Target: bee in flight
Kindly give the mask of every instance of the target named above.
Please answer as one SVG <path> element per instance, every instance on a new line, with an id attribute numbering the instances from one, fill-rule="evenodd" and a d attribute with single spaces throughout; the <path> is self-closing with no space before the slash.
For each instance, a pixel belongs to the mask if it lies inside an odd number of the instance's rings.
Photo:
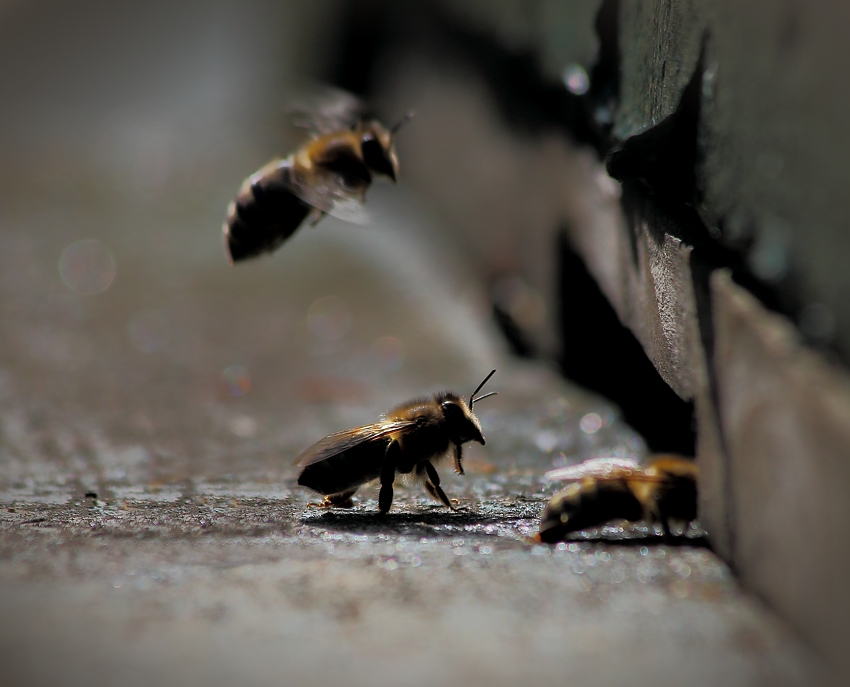
<path id="1" fill-rule="evenodd" d="M 671 537 L 669 521 L 673 519 L 689 522 L 696 518 L 697 506 L 697 465 L 691 460 L 670 455 L 658 455 L 643 465 L 627 459 L 607 458 L 592 459 L 580 464 L 546 472 L 548 479 L 572 482 L 569 486 L 552 497 L 543 514 L 536 539 L 541 542 L 552 543 L 562 540 L 569 534 L 601 525 L 615 519 L 638 521 L 661 522 L 666 539 Z"/>
<path id="2" fill-rule="evenodd" d="M 396 182 L 399 167 L 393 138 L 399 128 L 413 116 L 411 112 L 389 130 L 376 119 L 364 117 L 364 107 L 354 96 L 340 91 L 326 91 L 323 102 L 312 108 L 300 109 L 301 118 L 295 123 L 311 130 L 312 137 L 287 158 L 274 160 L 247 178 L 228 208 L 224 231 L 226 252 L 232 263 L 276 250 L 306 220 L 313 226 L 326 214 L 357 224 L 365 224 L 369 219 L 362 203 L 374 176 L 384 176 Z"/>
<path id="3" fill-rule="evenodd" d="M 398 474 L 422 482 L 427 493 L 450 509 L 455 510 L 440 485 L 440 477 L 433 465 L 452 454 L 456 473 L 463 476 L 462 445 L 470 440 L 485 444 L 479 420 L 472 411 L 473 404 L 497 392 L 474 397 L 495 372 L 493 369 L 470 396 L 468 403 L 454 392 L 440 392 L 429 398 L 413 400 L 395 407 L 378 422 L 333 434 L 321 440 L 302 453 L 295 461 L 301 469 L 296 482 L 325 496 L 325 505 L 347 507 L 351 505 L 351 498 L 361 485 L 380 478 L 379 509 L 381 513 L 389 512 L 393 497 L 393 484 Z"/>

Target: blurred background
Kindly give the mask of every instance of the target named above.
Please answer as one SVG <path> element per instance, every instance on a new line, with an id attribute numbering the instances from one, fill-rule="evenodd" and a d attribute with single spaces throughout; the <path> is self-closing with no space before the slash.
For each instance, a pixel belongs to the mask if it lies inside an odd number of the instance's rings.
<path id="1" fill-rule="evenodd" d="M 605 453 L 640 459 L 652 450 L 696 456 L 702 469 L 700 515 L 712 546 L 737 572 L 741 580 L 822 654 L 845 666 L 837 640 L 850 610 L 840 582 L 850 566 L 846 536 L 850 406 L 846 369 L 850 340 L 847 168 L 847 10 L 838 3 L 626 2 L 322 0 L 318 2 L 138 2 L 6 0 L 0 7 L 0 495 L 5 502 L 60 504 L 92 494 L 113 502 L 159 491 L 184 495 L 218 482 L 265 484 L 290 479 L 289 458 L 329 431 L 368 422 L 402 399 L 449 386 L 465 394 L 494 366 L 501 396 L 489 412 L 505 450 L 470 450 L 481 471 L 531 464 L 537 471 Z M 220 234 L 226 210 L 245 176 L 304 141 L 286 109 L 314 83 L 330 84 L 361 96 L 388 125 L 413 109 L 417 116 L 398 134 L 399 184 L 375 183 L 367 198 L 375 222 L 362 228 L 325 217 L 315 228 L 303 227 L 275 254 L 229 266 Z M 32 545 L 17 539 L 5 548 L 10 558 Z M 787 544 L 806 541 L 805 555 Z"/>
<path id="2" fill-rule="evenodd" d="M 65 396 L 69 411 L 82 401 L 102 413 L 104 398 L 143 399 L 152 382 L 174 385 L 171 401 L 204 386 L 207 399 L 221 393 L 223 370 L 253 377 L 251 398 L 272 387 L 296 394 L 311 369 L 321 378 L 330 361 L 314 351 L 310 368 L 293 360 L 318 341 L 306 321 L 311 307 L 345 321 L 319 346 L 350 345 L 371 359 L 390 358 L 384 367 L 422 368 L 422 378 L 453 381 L 475 361 L 476 378 L 494 362 L 494 348 L 563 365 L 567 333 L 604 302 L 596 289 L 569 299 L 580 312 L 565 326 L 559 293 L 581 291 L 584 281 L 563 289 L 559 281 L 559 239 L 565 222 L 617 221 L 617 194 L 591 147 L 574 148 L 570 127 L 578 129 L 585 144 L 592 138 L 581 105 L 555 75 L 551 84 L 535 73 L 528 58 L 503 80 L 479 70 L 498 68 L 488 50 L 508 64 L 519 45 L 503 49 L 484 33 L 471 35 L 464 17 L 447 14 L 452 8 L 410 3 L 396 9 L 380 3 L 252 3 L 247 6 L 84 3 L 74 8 L 39 2 L 3 5 L 2 131 L 4 305 L 17 333 L 8 333 L 7 387 Z M 231 269 L 223 262 L 220 229 L 226 207 L 244 177 L 273 157 L 287 154 L 303 140 L 304 131 L 292 127 L 286 108 L 313 82 L 332 83 L 359 94 L 389 123 L 413 108 L 418 123 L 398 139 L 403 181 L 399 189 L 375 188 L 391 204 L 418 204 L 431 225 L 375 235 L 400 242 L 375 255 L 369 232 L 324 221 L 316 231 L 300 231 L 285 252 Z M 625 330 L 610 315 L 593 346 L 578 342 L 566 370 L 581 383 L 616 398 L 634 425 L 658 448 L 694 453 L 689 411 L 651 369 L 635 340 L 624 349 L 636 381 L 623 384 L 621 357 L 605 343 L 612 328 Z M 570 13 L 547 6 L 561 24 L 557 60 L 577 71 L 580 91 L 597 53 L 593 6 L 578 4 Z M 451 300 L 451 313 L 433 312 L 424 326 L 419 311 L 401 326 L 398 301 L 371 293 L 358 269 L 438 309 Z M 642 399 L 647 387 L 676 418 L 673 430 L 648 417 Z M 507 24 L 544 22 L 515 7 L 503 17 Z M 333 373 L 357 379 L 375 371 L 359 365 Z M 397 338 L 402 327 L 425 328 L 430 334 Z M 497 97 L 515 111 L 515 121 L 503 118 Z M 13 380 L 24 364 L 33 378 Z M 360 245 L 363 256 L 344 255 Z"/>
<path id="3" fill-rule="evenodd" d="M 208 470 L 215 465 L 208 446 L 218 430 L 238 441 L 272 433 L 279 417 L 301 412 L 305 401 L 358 403 L 376 386 L 393 398 L 393 381 L 404 366 L 418 370 L 412 381 L 428 387 L 482 377 L 493 365 L 498 345 L 481 333 L 488 327 L 485 296 L 476 292 L 476 271 L 461 268 L 459 253 L 450 247 L 441 256 L 427 219 L 390 233 L 325 221 L 319 230 L 302 231 L 284 253 L 233 268 L 226 262 L 221 231 L 226 208 L 245 176 L 275 156 L 285 155 L 305 137 L 290 125 L 287 108 L 305 80 L 325 78 L 343 33 L 342 6 L 333 3 L 170 5 L 87 3 L 71 9 L 53 3 L 24 3 L 3 7 L 3 79 L 9 105 L 2 114 L 4 302 L 5 313 L 4 388 L 20 412 L 24 397 L 69 428 L 91 417 L 130 437 L 157 436 L 150 471 L 171 455 L 196 456 Z M 388 194 L 386 216 L 413 199 Z M 438 260 L 447 265 L 444 275 L 434 270 Z M 306 440 L 288 433 L 294 446 Z"/>

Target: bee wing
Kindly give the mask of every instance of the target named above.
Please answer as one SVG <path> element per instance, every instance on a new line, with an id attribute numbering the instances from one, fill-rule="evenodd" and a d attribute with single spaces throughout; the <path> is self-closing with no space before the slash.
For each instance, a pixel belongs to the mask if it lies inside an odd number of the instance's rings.
<path id="1" fill-rule="evenodd" d="M 673 478 L 687 478 L 696 479 L 698 472 L 698 467 L 694 460 L 675 455 L 659 454 L 654 456 L 647 462 L 646 469 L 647 473 L 655 475 L 663 475 Z"/>
<path id="2" fill-rule="evenodd" d="M 339 175 L 331 171 L 316 172 L 312 179 L 308 180 L 295 173 L 289 174 L 288 183 L 293 193 L 302 200 L 327 214 L 347 222 L 363 225 L 370 222 L 371 218 L 362 201 L 362 194 L 364 190 L 348 188 Z"/>
<path id="3" fill-rule="evenodd" d="M 602 480 L 609 479 L 613 480 L 626 478 L 637 481 L 657 482 L 662 480 L 659 476 L 647 474 L 642 466 L 634 460 L 614 457 L 604 457 L 587 460 L 580 464 L 556 469 L 546 472 L 544 476 L 549 480 L 558 481 L 579 481 L 588 477 Z"/>
<path id="4" fill-rule="evenodd" d="M 332 434 L 320 440 L 300 454 L 293 463 L 302 468 L 346 451 L 358 445 L 379 439 L 412 426 L 416 423 L 413 419 L 389 422 L 380 422 L 343 431 Z"/>
<path id="5" fill-rule="evenodd" d="M 346 91 L 326 86 L 314 85 L 302 93 L 288 108 L 294 125 L 308 130 L 316 134 L 325 134 L 341 129 L 348 129 L 358 122 L 366 113 L 366 108 L 362 101 L 352 94 Z"/>

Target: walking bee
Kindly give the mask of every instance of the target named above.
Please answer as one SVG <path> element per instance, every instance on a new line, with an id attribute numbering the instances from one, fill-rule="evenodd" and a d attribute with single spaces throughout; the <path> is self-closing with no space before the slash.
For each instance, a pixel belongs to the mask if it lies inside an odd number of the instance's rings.
<path id="1" fill-rule="evenodd" d="M 411 112 L 389 130 L 377 120 L 363 117 L 363 106 L 355 97 L 336 91 L 314 112 L 302 112 L 303 116 L 297 123 L 311 129 L 312 137 L 287 158 L 274 160 L 247 178 L 228 208 L 224 226 L 225 248 L 232 263 L 276 250 L 306 219 L 313 226 L 326 214 L 357 224 L 366 223 L 369 219 L 362 202 L 374 176 L 385 176 L 395 182 L 399 171 L 394 142 L 394 134 L 411 116 Z"/>
<path id="2" fill-rule="evenodd" d="M 346 507 L 351 505 L 351 498 L 360 486 L 380 478 L 379 509 L 381 513 L 389 512 L 393 497 L 393 484 L 397 476 L 408 476 L 422 482 L 427 493 L 450 509 L 455 510 L 440 485 L 440 477 L 433 465 L 452 454 L 456 473 L 463 476 L 462 445 L 472 440 L 485 445 L 480 423 L 472 410 L 474 403 L 497 393 L 493 392 L 475 397 L 494 373 L 493 369 L 470 396 L 468 403 L 454 392 L 440 392 L 429 398 L 408 401 L 389 411 L 379 422 L 336 433 L 321 440 L 302 453 L 295 461 L 301 470 L 296 482 L 325 496 L 324 505 Z"/>
<path id="3" fill-rule="evenodd" d="M 697 516 L 697 465 L 691 460 L 670 455 L 658 455 L 643 466 L 628 459 L 604 458 L 592 459 L 578 465 L 550 471 L 546 475 L 549 479 L 573 482 L 569 486 L 552 497 L 543 514 L 536 537 L 538 541 L 550 543 L 564 539 L 569 534 L 601 525 L 615 519 L 638 521 L 660 522 L 666 538 L 671 536 L 669 521 L 673 519 L 690 522 Z"/>

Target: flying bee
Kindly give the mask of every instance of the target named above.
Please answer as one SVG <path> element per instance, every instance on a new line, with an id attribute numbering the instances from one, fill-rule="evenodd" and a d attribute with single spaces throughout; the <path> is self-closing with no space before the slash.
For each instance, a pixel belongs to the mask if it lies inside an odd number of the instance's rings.
<path id="1" fill-rule="evenodd" d="M 452 454 L 455 472 L 463 476 L 462 445 L 472 440 L 485 445 L 480 423 L 472 410 L 474 403 L 497 393 L 493 392 L 475 397 L 494 373 L 493 369 L 470 396 L 468 403 L 454 392 L 440 392 L 429 398 L 412 400 L 390 410 L 379 422 L 336 433 L 321 440 L 302 453 L 295 461 L 301 470 L 296 482 L 325 496 L 325 506 L 351 506 L 351 498 L 361 485 L 380 478 L 379 509 L 381 513 L 389 512 L 393 497 L 393 484 L 397 476 L 407 476 L 422 482 L 427 493 L 450 509 L 455 510 L 440 485 L 440 477 L 433 465 Z"/>
<path id="2" fill-rule="evenodd" d="M 395 182 L 398 174 L 398 161 L 393 138 L 399 128 L 413 116 L 411 112 L 389 129 L 375 119 L 362 117 L 363 108 L 357 98 L 334 90 L 333 100 L 297 123 L 310 127 L 313 136 L 287 158 L 274 160 L 247 178 L 227 210 L 227 218 L 223 227 L 226 250 L 232 263 L 276 250 L 306 220 L 313 226 L 326 214 L 362 225 L 369 220 L 364 207 L 365 195 L 375 176 L 384 176 Z"/>
<path id="3" fill-rule="evenodd" d="M 688 522 L 696 518 L 697 511 L 697 465 L 691 460 L 670 455 L 658 455 L 644 466 L 627 459 L 605 458 L 592 459 L 578 465 L 551 471 L 545 474 L 549 479 L 573 482 L 567 488 L 554 495 L 544 511 L 536 537 L 538 541 L 552 543 L 563 539 L 569 534 L 600 525 L 615 519 L 638 521 L 660 522 L 666 538 L 671 538 L 669 521 L 673 519 Z"/>

